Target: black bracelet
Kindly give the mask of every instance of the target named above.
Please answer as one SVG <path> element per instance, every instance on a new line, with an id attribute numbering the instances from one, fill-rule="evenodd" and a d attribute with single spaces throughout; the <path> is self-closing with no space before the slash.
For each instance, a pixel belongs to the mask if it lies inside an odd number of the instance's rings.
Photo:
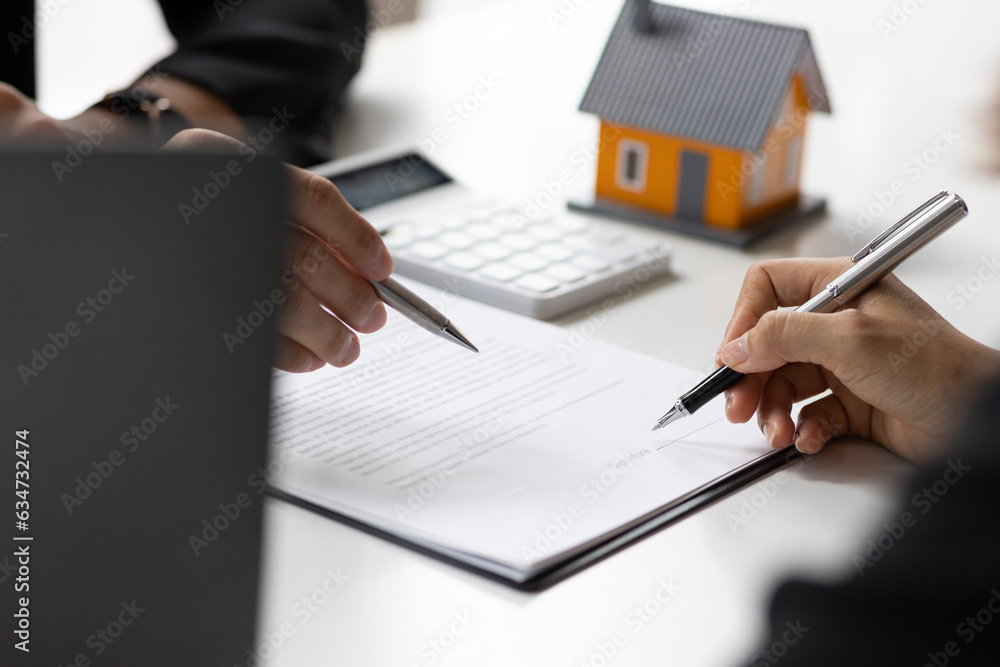
<path id="1" fill-rule="evenodd" d="M 159 148 L 178 132 L 193 127 L 182 116 L 172 109 L 169 99 L 151 93 L 141 88 L 132 88 L 108 94 L 94 106 L 101 107 L 119 116 L 123 120 L 129 119 L 142 125 L 152 148 Z"/>

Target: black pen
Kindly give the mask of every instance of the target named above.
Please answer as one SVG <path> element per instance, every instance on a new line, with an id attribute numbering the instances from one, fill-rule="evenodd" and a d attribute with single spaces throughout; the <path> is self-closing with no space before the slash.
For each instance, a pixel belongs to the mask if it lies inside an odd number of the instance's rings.
<path id="1" fill-rule="evenodd" d="M 958 195 L 941 192 L 887 229 L 852 257 L 854 264 L 810 300 L 798 307 L 795 311 L 825 313 L 835 311 L 853 300 L 892 271 L 905 259 L 967 215 L 968 211 L 966 204 Z M 741 380 L 745 375 L 723 365 L 695 387 L 677 399 L 674 406 L 653 427 L 654 431 L 695 412 L 727 389 Z"/>

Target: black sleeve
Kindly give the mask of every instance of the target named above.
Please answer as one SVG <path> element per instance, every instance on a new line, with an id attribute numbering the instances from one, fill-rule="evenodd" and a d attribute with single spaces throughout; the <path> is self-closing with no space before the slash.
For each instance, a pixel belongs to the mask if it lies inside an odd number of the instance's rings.
<path id="1" fill-rule="evenodd" d="M 852 559 L 852 576 L 844 584 L 828 586 L 805 582 L 787 582 L 776 593 L 771 609 L 770 636 L 759 653 L 748 657 L 751 665 L 867 666 L 908 665 L 1000 665 L 1000 443 L 1000 383 L 984 394 L 948 454 L 934 464 L 924 466 L 906 489 L 900 504 L 866 543 L 859 545 Z"/>
<path id="2" fill-rule="evenodd" d="M 160 0 L 164 17 L 177 42 L 176 52 L 151 69 L 183 78 L 219 96 L 251 123 L 252 133 L 263 130 L 273 120 L 283 127 L 266 151 L 279 158 L 306 165 L 328 159 L 333 114 L 350 79 L 357 72 L 364 43 L 365 0 Z"/>

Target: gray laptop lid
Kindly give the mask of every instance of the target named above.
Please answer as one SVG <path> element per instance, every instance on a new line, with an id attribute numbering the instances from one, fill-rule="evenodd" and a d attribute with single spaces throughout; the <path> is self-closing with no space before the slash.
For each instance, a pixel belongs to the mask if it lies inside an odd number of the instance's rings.
<path id="1" fill-rule="evenodd" d="M 0 482 L 4 520 L 0 524 L 0 588 L 4 665 L 247 665 L 257 647 L 254 641 L 274 314 L 261 309 L 278 285 L 284 187 L 279 165 L 238 155 L 94 154 L 75 161 L 66 172 L 66 150 L 50 152 L 0 152 L 0 430 L 3 448 Z"/>

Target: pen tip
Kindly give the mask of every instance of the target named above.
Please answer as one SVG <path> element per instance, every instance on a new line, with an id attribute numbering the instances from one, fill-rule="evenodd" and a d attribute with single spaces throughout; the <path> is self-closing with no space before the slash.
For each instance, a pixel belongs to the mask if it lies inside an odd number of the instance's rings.
<path id="1" fill-rule="evenodd" d="M 452 324 L 449 321 L 442 330 L 442 333 L 449 339 L 467 349 L 476 353 L 479 353 L 478 348 L 474 345 Z"/>
<path id="2" fill-rule="evenodd" d="M 658 420 L 656 426 L 654 426 L 653 431 L 663 428 L 673 422 L 683 417 L 686 413 L 681 411 L 674 407 Z"/>

